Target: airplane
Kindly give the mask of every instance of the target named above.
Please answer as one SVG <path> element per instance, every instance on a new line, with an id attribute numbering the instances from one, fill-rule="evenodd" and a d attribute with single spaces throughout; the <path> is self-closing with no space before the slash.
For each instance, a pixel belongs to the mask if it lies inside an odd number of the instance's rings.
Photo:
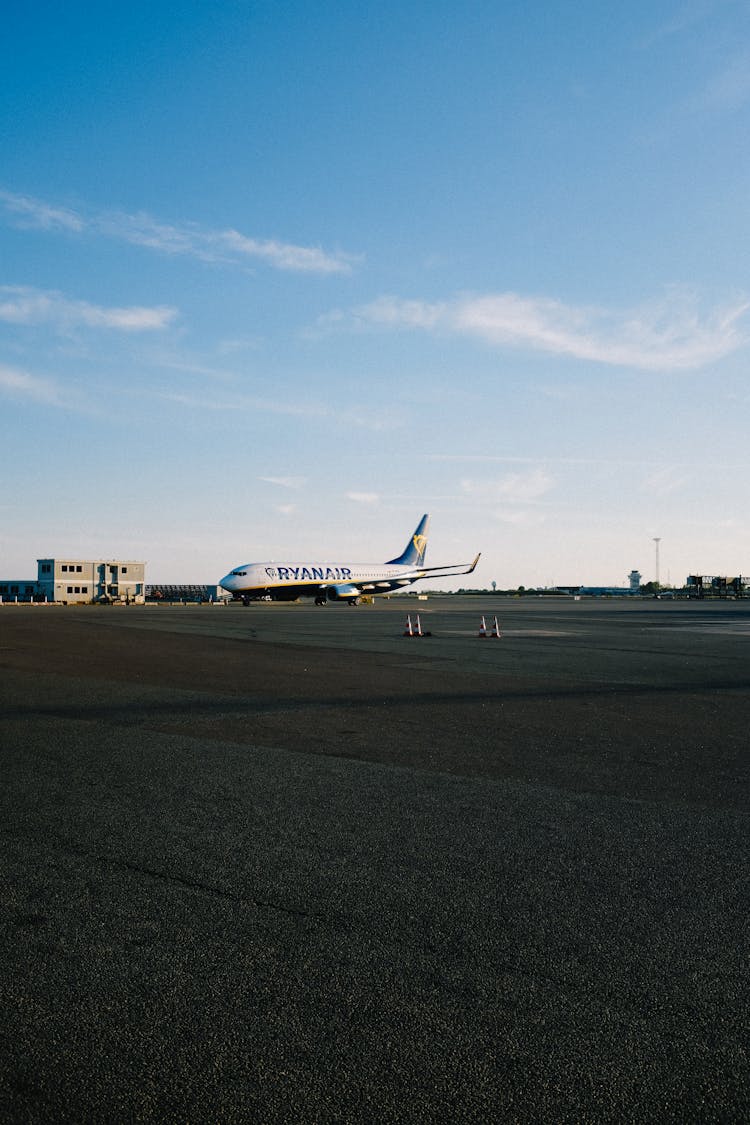
<path id="1" fill-rule="evenodd" d="M 338 601 L 356 606 L 364 595 L 384 595 L 407 586 L 421 579 L 472 573 L 478 563 L 479 553 L 471 563 L 435 567 L 424 567 L 429 516 L 425 513 L 400 556 L 384 563 L 346 564 L 300 562 L 274 562 L 248 563 L 237 567 L 219 581 L 220 586 L 246 605 L 252 600 L 292 601 L 302 597 L 314 597 L 316 606 Z"/>

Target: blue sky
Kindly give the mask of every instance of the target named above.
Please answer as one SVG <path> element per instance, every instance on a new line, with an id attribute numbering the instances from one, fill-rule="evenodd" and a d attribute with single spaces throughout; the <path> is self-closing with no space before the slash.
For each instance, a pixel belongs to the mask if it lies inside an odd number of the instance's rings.
<path id="1" fill-rule="evenodd" d="M 750 8 L 736 2 L 526 3 L 216 3 L 18 5 L 5 15 L 0 51 L 0 574 L 33 577 L 37 556 L 145 558 L 151 581 L 215 581 L 236 563 L 289 556 L 367 560 L 395 555 L 425 510 L 433 515 L 428 562 L 457 562 L 483 551 L 476 584 L 624 583 L 631 567 L 654 577 L 654 536 L 661 536 L 661 580 L 682 581 L 688 573 L 750 573 L 747 508 L 750 327 Z"/>

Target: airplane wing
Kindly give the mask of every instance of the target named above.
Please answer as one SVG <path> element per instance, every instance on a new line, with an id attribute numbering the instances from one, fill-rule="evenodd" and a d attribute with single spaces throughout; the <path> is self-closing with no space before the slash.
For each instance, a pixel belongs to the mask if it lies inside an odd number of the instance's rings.
<path id="1" fill-rule="evenodd" d="M 471 563 L 461 564 L 456 564 L 453 566 L 442 567 L 420 568 L 417 574 L 421 577 L 427 576 L 436 577 L 466 574 L 472 573 L 475 569 L 481 555 L 480 551 Z"/>

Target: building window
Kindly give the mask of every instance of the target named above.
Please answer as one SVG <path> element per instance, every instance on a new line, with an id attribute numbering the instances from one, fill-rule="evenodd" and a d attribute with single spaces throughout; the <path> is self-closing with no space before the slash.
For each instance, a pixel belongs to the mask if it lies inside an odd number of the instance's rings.
<path id="1" fill-rule="evenodd" d="M 88 592 L 88 587 L 86 586 L 82 587 L 81 588 L 81 592 L 85 594 L 89 593 Z"/>
<path id="2" fill-rule="evenodd" d="M 82 565 L 77 565 L 76 568 L 76 572 L 82 572 Z"/>
<path id="3" fill-rule="evenodd" d="M 51 572 L 51 565 L 48 563 L 43 563 L 41 567 L 41 572 L 43 573 L 47 573 L 47 574 Z"/>
<path id="4" fill-rule="evenodd" d="M 72 586 L 68 586 L 67 589 L 67 593 L 69 594 L 73 593 L 73 588 Z"/>
<path id="5" fill-rule="evenodd" d="M 67 564 L 62 564 L 61 569 L 63 572 L 67 572 L 68 566 L 67 568 Z"/>
<path id="6" fill-rule="evenodd" d="M 120 569 L 123 574 L 127 573 L 127 568 L 128 567 L 124 566 Z"/>
<path id="7" fill-rule="evenodd" d="M 4 594 L 8 592 L 8 589 L 7 584 L 0 584 L 0 594 Z"/>

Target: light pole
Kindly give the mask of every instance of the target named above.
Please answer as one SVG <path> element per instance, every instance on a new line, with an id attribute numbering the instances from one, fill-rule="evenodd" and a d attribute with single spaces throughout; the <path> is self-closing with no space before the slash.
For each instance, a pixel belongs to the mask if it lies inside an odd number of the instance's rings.
<path id="1" fill-rule="evenodd" d="M 655 583 L 657 588 L 659 588 L 659 545 L 661 537 L 654 537 L 653 540 L 655 544 Z"/>

